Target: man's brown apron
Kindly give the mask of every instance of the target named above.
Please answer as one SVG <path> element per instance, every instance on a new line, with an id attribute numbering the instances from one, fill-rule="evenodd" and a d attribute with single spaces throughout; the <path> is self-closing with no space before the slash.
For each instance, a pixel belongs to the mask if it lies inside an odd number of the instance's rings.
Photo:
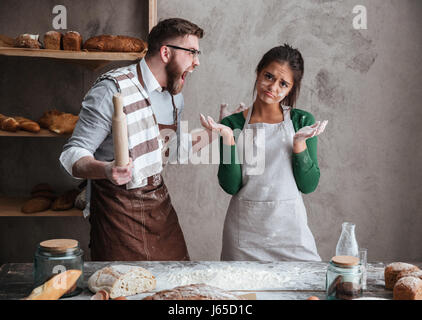
<path id="1" fill-rule="evenodd" d="M 90 220 L 91 227 L 90 238 L 91 260 L 96 261 L 141 261 L 145 260 L 164 261 L 172 261 L 189 260 L 189 257 L 184 237 L 175 211 L 172 205 L 168 191 L 160 174 L 148 177 L 148 183 L 145 187 L 127 190 L 125 185 L 118 186 L 105 179 L 91 181 Z M 166 128 L 177 129 L 177 111 L 172 97 L 174 116 L 174 125 L 159 125 L 160 131 Z M 138 78 L 141 85 L 145 87 L 138 64 Z"/>

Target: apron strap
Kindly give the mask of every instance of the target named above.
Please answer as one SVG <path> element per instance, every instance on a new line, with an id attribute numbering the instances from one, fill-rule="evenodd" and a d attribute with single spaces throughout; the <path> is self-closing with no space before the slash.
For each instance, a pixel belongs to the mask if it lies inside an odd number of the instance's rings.
<path id="1" fill-rule="evenodd" d="M 248 125 L 250 120 L 253 109 L 253 102 L 251 108 L 250 107 L 246 118 L 245 123 L 244 125 Z"/>

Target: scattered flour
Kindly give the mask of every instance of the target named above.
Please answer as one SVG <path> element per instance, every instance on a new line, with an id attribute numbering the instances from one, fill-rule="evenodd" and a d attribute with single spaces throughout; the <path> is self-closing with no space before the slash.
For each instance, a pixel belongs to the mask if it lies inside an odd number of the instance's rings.
<path id="1" fill-rule="evenodd" d="M 221 266 L 216 267 L 204 268 L 189 267 L 174 269 L 168 272 L 164 272 L 161 274 L 156 274 L 157 284 L 157 290 L 161 290 L 160 287 L 173 287 L 197 283 L 204 283 L 208 285 L 217 287 L 226 290 L 249 290 L 274 289 L 282 287 L 282 284 L 290 279 L 288 276 L 278 274 L 274 271 L 263 270 L 258 268 L 243 267 L 239 266 L 234 267 L 230 266 Z"/>

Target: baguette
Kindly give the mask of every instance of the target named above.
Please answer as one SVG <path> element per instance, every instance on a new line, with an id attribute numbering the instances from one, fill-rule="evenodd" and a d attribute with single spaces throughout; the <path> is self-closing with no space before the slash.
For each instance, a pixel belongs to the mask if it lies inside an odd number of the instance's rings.
<path id="1" fill-rule="evenodd" d="M 57 300 L 66 293 L 73 287 L 74 287 L 82 272 L 81 270 L 68 270 L 56 275 L 42 285 L 34 289 L 28 297 L 24 298 L 24 300 Z"/>
<path id="2" fill-rule="evenodd" d="M 23 117 L 17 116 L 13 118 L 19 123 L 19 128 L 23 130 L 31 132 L 36 133 L 40 131 L 40 127 L 38 123 L 34 121 Z"/>

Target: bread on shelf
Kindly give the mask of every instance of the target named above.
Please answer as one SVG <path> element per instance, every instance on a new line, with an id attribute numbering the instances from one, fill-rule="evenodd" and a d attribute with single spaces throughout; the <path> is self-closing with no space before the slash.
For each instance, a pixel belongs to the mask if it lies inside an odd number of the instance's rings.
<path id="1" fill-rule="evenodd" d="M 82 45 L 82 38 L 80 34 L 76 31 L 67 31 L 63 36 L 63 48 L 64 50 L 77 51 L 81 51 Z"/>
<path id="2" fill-rule="evenodd" d="M 44 36 L 44 48 L 47 49 L 54 50 L 58 50 L 62 49 L 62 39 L 63 35 L 59 32 L 52 30 L 54 31 L 48 31 Z"/>
<path id="3" fill-rule="evenodd" d="M 50 208 L 52 201 L 51 199 L 44 197 L 34 197 L 25 202 L 21 209 L 22 212 L 27 214 L 40 212 L 48 210 Z"/>
<path id="4" fill-rule="evenodd" d="M 14 44 L 15 47 L 24 48 L 33 48 L 40 49 L 41 47 L 41 43 L 37 40 L 39 39 L 39 35 L 25 34 L 21 34 L 15 39 Z"/>
<path id="5" fill-rule="evenodd" d="M 65 113 L 54 109 L 46 111 L 38 121 L 39 125 L 43 128 L 49 129 L 51 131 L 58 134 L 71 134 L 73 131 L 79 118 L 78 116 L 70 113 Z"/>
<path id="6" fill-rule="evenodd" d="M 83 48 L 89 51 L 114 52 L 142 52 L 147 48 L 147 44 L 143 40 L 136 38 L 127 36 L 115 35 L 100 35 L 98 36 L 92 37 L 85 41 Z"/>
<path id="7" fill-rule="evenodd" d="M 75 189 L 66 192 L 54 200 L 51 206 L 51 210 L 57 211 L 61 211 L 70 209 L 74 207 L 75 200 L 78 195 L 79 195 L 80 191 Z"/>
<path id="8" fill-rule="evenodd" d="M 18 116 L 13 117 L 7 116 L 0 114 L 0 129 L 5 131 L 14 132 L 15 132 L 20 129 L 34 133 L 36 133 L 40 131 L 40 127 L 38 123 L 30 119 L 24 117 Z"/>
<path id="9" fill-rule="evenodd" d="M 5 116 L 1 114 L 0 115 L 0 129 L 6 131 L 12 132 L 16 132 L 19 128 L 19 124 L 17 120 L 12 117 Z"/>

